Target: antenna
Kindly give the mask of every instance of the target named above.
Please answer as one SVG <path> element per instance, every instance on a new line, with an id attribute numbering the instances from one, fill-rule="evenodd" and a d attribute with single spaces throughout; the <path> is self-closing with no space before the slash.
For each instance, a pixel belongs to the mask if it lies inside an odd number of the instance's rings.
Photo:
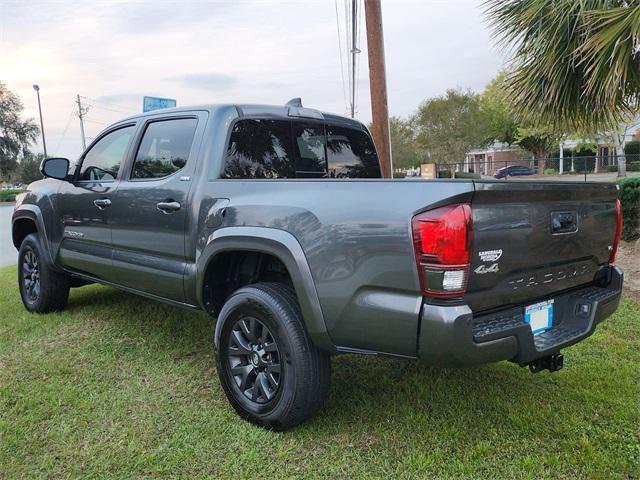
<path id="1" fill-rule="evenodd" d="M 302 102 L 300 97 L 296 97 L 288 101 L 285 105 L 285 106 L 292 107 L 297 107 L 302 108 Z"/>

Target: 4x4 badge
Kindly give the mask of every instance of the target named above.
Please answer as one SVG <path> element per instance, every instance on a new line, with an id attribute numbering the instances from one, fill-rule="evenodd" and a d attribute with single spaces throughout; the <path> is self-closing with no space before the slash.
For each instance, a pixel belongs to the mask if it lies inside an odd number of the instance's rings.
<path id="1" fill-rule="evenodd" d="M 499 272 L 499 264 L 497 263 L 493 263 L 492 265 L 488 267 L 485 265 L 481 265 L 474 270 L 474 273 L 479 274 L 495 273 Z"/>

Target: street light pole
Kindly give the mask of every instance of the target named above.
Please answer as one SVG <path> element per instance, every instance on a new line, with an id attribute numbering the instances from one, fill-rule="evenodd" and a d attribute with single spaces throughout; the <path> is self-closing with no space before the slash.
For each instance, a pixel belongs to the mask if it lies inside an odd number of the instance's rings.
<path id="1" fill-rule="evenodd" d="M 47 152 L 45 136 L 44 128 L 43 123 L 43 119 L 41 105 L 39 90 L 40 91 L 39 85 L 35 84 L 34 83 L 33 88 L 36 91 L 38 104 L 39 113 L 41 129 L 42 139 L 43 144 L 44 156 L 46 158 L 48 157 Z"/>

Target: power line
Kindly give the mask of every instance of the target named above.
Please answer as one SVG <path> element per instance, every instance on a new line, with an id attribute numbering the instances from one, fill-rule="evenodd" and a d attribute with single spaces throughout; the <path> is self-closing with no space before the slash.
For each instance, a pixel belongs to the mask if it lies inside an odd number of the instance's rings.
<path id="1" fill-rule="evenodd" d="M 359 74 L 359 54 L 361 53 L 360 46 L 362 15 L 360 6 L 361 4 L 360 0 L 344 0 L 345 16 L 345 42 L 347 49 L 347 66 L 348 74 L 347 74 L 349 90 L 349 102 L 348 107 L 351 117 L 355 117 L 357 101 L 357 82 Z"/>
<path id="2" fill-rule="evenodd" d="M 111 117 L 106 112 L 102 112 L 94 111 L 92 110 L 90 115 L 92 120 L 105 123 L 113 123 L 113 121 Z M 102 116 L 101 113 L 105 113 L 106 116 Z"/>
<path id="3" fill-rule="evenodd" d="M 70 113 L 61 137 L 60 138 L 56 146 L 55 150 L 55 154 L 58 155 L 60 146 L 66 135 L 72 119 L 74 115 L 75 111 L 75 106 L 74 104 Z"/>
<path id="4" fill-rule="evenodd" d="M 115 105 L 117 107 L 122 107 L 120 108 L 114 108 L 114 102 L 107 102 L 90 97 L 83 96 L 79 96 L 84 99 L 89 101 L 89 103 L 87 102 L 90 106 L 118 113 L 123 113 L 129 115 L 133 114 L 131 110 L 127 109 L 125 111 L 125 106 L 118 104 Z M 110 106 L 104 106 L 104 104 L 108 104 Z"/>
<path id="5" fill-rule="evenodd" d="M 107 126 L 111 124 L 110 123 L 103 121 L 96 120 L 88 118 L 84 118 L 84 121 L 90 123 Z"/>
<path id="6" fill-rule="evenodd" d="M 92 103 L 85 102 L 85 106 L 86 105 L 96 108 L 113 112 L 118 113 L 120 113 L 128 115 L 132 115 L 132 111 L 126 111 L 103 106 Z"/>
<path id="7" fill-rule="evenodd" d="M 361 43 L 362 21 L 362 4 L 359 0 L 355 0 L 360 2 L 361 6 L 359 10 L 359 14 L 358 18 L 359 26 L 358 30 L 357 47 L 358 53 L 361 53 Z M 359 93 L 358 85 L 360 66 L 360 55 L 358 55 L 357 60 L 356 76 L 355 95 L 355 102 L 357 106 Z"/>
<path id="8" fill-rule="evenodd" d="M 351 72 L 351 62 L 352 58 L 349 54 L 350 50 L 350 30 L 351 26 L 350 17 L 349 0 L 344 0 L 345 29 L 345 43 L 347 50 L 347 76 L 349 91 L 349 98 L 352 87 L 351 76 L 348 72 Z M 349 105 L 347 111 L 349 111 Z"/>
<path id="9" fill-rule="evenodd" d="M 352 73 L 351 71 L 352 79 L 351 104 L 351 117 L 355 118 L 355 101 L 356 79 L 356 66 L 357 58 L 356 56 L 359 52 L 356 47 L 358 30 L 357 19 L 357 0 L 351 0 L 351 21 L 352 25 L 351 32 L 352 39 L 351 40 L 351 65 Z"/>
<path id="10" fill-rule="evenodd" d="M 344 70 L 344 62 L 342 52 L 342 45 L 340 29 L 340 23 L 339 18 L 338 5 L 337 0 L 334 0 L 336 17 L 336 22 L 338 41 L 340 66 L 343 97 L 345 104 L 345 111 L 348 110 L 347 92 L 346 89 Z"/>

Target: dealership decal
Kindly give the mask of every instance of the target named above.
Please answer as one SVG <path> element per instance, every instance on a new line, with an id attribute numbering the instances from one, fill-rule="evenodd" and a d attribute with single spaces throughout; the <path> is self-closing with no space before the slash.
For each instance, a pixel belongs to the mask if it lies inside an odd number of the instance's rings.
<path id="1" fill-rule="evenodd" d="M 478 254 L 480 258 L 483 262 L 494 262 L 501 258 L 503 251 L 502 249 L 498 249 L 496 250 L 492 250 L 482 251 L 478 253 Z"/>

